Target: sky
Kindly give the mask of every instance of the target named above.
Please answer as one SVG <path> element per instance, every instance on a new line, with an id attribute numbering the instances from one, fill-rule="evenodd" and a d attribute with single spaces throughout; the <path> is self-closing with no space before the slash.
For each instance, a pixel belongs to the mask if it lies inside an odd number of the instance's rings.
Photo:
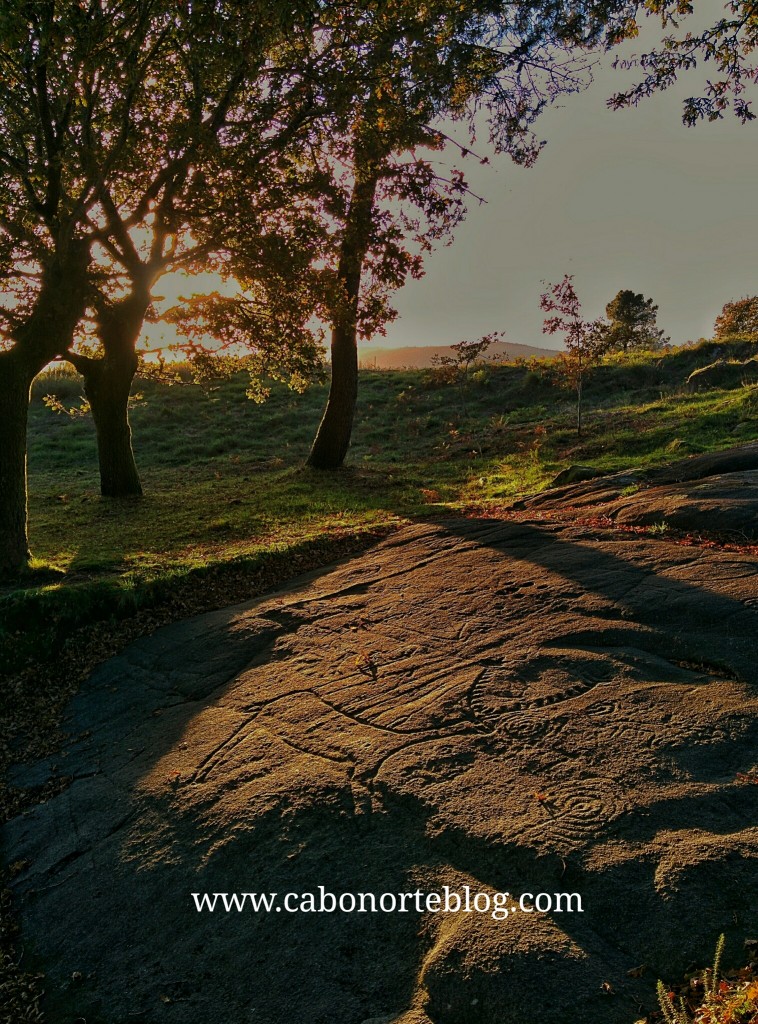
<path id="1" fill-rule="evenodd" d="M 612 55 L 604 58 L 588 91 L 563 97 L 561 108 L 551 108 L 536 122 L 537 135 L 548 142 L 533 169 L 518 168 L 505 157 L 495 157 L 487 168 L 472 160 L 461 163 L 472 189 L 488 201 L 483 206 L 471 201 L 466 222 L 458 228 L 454 244 L 427 257 L 425 278 L 408 284 L 396 297 L 399 319 L 388 327 L 386 338 L 367 342 L 387 346 L 448 344 L 504 329 L 506 341 L 559 348 L 560 339 L 543 335 L 539 299 L 543 279 L 554 283 L 570 272 L 588 320 L 603 315 L 606 305 L 622 287 L 641 292 L 659 305 L 658 322 L 676 345 L 712 334 L 714 320 L 725 302 L 758 292 L 758 120 L 743 126 L 730 114 L 724 121 L 686 127 L 681 124 L 681 98 L 697 93 L 705 73 L 699 70 L 683 76 L 677 86 L 628 110 L 610 111 L 605 100 L 634 78 L 632 73 L 612 69 Z M 640 52 L 658 33 L 651 22 L 640 39 L 624 46 L 624 53 Z M 724 11 L 719 0 L 703 0 L 710 23 Z"/>

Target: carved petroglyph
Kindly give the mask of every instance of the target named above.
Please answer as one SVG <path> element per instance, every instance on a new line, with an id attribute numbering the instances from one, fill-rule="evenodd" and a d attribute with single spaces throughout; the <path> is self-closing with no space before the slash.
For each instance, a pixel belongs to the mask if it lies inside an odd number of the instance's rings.
<path id="1" fill-rule="evenodd" d="M 729 928 L 740 942 L 752 919 L 758 848 L 746 835 L 758 819 L 758 787 L 751 783 L 758 732 L 756 581 L 740 554 L 686 549 L 658 541 L 588 536 L 566 527 L 463 521 L 409 528 L 358 559 L 245 607 L 219 613 L 157 632 L 99 670 L 72 710 L 71 735 L 87 735 L 60 756 L 74 784 L 7 827 L 11 859 L 29 863 L 13 882 L 26 938 L 47 964 L 51 1019 L 62 1019 L 73 970 L 97 980 L 79 989 L 78 1015 L 96 1019 L 109 1006 L 114 1020 L 140 1019 L 195 1024 L 211 1019 L 348 1024 L 380 1018 L 411 1024 L 595 1022 L 625 1024 L 639 1014 L 631 995 L 654 1004 L 654 987 L 627 971 L 647 961 L 674 978 L 712 947 L 713 933 Z M 584 914 L 456 920 L 414 915 L 199 915 L 185 905 L 192 891 L 406 891 L 420 876 L 437 886 L 467 884 L 481 891 L 581 892 Z M 202 650 L 213 665 L 213 682 L 201 686 Z M 612 984 L 619 998 L 604 995 L 602 981 Z"/>

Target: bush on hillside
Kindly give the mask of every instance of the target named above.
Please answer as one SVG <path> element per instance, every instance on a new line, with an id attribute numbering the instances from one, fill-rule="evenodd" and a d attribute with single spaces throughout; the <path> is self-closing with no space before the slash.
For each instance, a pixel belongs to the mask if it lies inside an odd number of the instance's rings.
<path id="1" fill-rule="evenodd" d="M 734 336 L 745 337 L 758 342 L 758 295 L 726 303 L 715 322 L 714 329 L 714 338 L 721 339 Z"/>

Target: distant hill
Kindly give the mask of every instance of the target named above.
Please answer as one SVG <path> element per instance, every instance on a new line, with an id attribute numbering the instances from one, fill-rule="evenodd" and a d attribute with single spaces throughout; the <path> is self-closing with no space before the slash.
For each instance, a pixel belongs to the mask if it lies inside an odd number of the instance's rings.
<path id="1" fill-rule="evenodd" d="M 426 368 L 432 366 L 432 357 L 436 355 L 450 355 L 452 350 L 451 346 L 429 346 L 409 346 L 394 348 L 383 348 L 376 346 L 370 346 L 359 350 L 360 364 L 362 368 L 390 369 L 411 368 Z M 557 355 L 554 350 L 516 343 L 506 342 L 497 342 L 490 347 L 487 353 L 488 357 L 494 357 L 499 361 L 510 361 L 519 358 L 549 358 Z"/>

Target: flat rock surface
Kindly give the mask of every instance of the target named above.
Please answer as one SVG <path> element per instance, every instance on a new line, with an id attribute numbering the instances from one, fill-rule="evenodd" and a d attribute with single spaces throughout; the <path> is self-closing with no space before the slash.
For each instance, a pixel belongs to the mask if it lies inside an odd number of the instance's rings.
<path id="1" fill-rule="evenodd" d="M 747 555 L 556 524 L 463 519 L 411 526 L 364 554 L 260 600 L 163 628 L 100 667 L 69 709 L 69 741 L 56 763 L 20 768 L 13 782 L 31 786 L 54 772 L 74 778 L 64 792 L 11 821 L 5 831 L 6 857 L 29 862 L 13 882 L 27 956 L 46 967 L 48 1021 L 120 1024 L 243 1024 L 547 1024 L 632 1022 L 655 1004 L 655 981 L 707 962 L 720 931 L 728 933 L 727 959 L 741 960 L 741 942 L 758 934 L 758 764 L 758 564 Z M 196 912 L 191 892 L 274 892 L 391 893 L 444 890 L 473 893 L 579 893 L 584 912 L 512 913 L 503 921 L 484 913 L 378 913 Z"/>

